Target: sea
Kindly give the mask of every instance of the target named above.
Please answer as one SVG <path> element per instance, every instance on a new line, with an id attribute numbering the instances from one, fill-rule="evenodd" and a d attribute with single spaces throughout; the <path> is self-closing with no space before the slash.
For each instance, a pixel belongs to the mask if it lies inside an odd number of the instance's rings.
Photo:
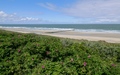
<path id="1" fill-rule="evenodd" d="M 41 30 L 70 30 L 84 32 L 101 32 L 116 33 L 120 33 L 120 24 L 0 24 L 0 28 L 20 28 L 33 29 L 38 30 L 36 29 Z"/>

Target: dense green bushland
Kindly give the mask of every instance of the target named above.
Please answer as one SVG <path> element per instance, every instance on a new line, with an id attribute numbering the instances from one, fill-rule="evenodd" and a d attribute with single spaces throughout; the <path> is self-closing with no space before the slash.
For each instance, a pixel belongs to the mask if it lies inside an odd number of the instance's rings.
<path id="1" fill-rule="evenodd" d="M 95 42 L 83 40 L 74 40 L 58 38 L 54 37 L 46 36 L 31 34 L 26 34 L 11 32 L 0 30 L 0 75 L 120 75 L 120 44 L 116 44 L 108 43 L 101 41 Z"/>

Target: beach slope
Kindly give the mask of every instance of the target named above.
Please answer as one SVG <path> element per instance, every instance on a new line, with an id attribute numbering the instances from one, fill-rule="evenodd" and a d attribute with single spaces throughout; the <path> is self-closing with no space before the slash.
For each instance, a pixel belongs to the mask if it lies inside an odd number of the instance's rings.
<path id="1" fill-rule="evenodd" d="M 43 35 L 47 35 L 52 36 L 65 38 L 76 39 L 80 40 L 83 39 L 91 41 L 105 41 L 111 43 L 120 43 L 120 33 L 112 33 L 108 32 L 110 33 L 106 32 L 85 32 L 81 31 L 83 32 L 71 30 L 41 30 L 29 29 L 25 28 L 27 29 L 23 28 L 2 28 L 2 29 L 10 31 L 18 32 L 23 33 L 33 33 Z"/>

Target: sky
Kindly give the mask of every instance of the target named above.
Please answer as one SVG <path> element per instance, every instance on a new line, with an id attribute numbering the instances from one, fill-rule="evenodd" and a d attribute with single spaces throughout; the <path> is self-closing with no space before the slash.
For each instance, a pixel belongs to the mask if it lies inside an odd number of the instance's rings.
<path id="1" fill-rule="evenodd" d="M 0 0 L 0 24 L 120 24 L 120 0 Z"/>

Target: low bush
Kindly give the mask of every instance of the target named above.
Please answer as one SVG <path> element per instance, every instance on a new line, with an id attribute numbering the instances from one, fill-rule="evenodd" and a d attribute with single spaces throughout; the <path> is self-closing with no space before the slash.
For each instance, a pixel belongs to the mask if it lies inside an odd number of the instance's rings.
<path id="1" fill-rule="evenodd" d="M 114 44 L 100 41 L 96 42 L 83 40 L 75 41 L 77 40 L 66 39 L 54 37 L 40 35 L 32 34 L 27 34 L 11 32 L 0 30 L 0 75 L 120 75 L 120 44 Z"/>

